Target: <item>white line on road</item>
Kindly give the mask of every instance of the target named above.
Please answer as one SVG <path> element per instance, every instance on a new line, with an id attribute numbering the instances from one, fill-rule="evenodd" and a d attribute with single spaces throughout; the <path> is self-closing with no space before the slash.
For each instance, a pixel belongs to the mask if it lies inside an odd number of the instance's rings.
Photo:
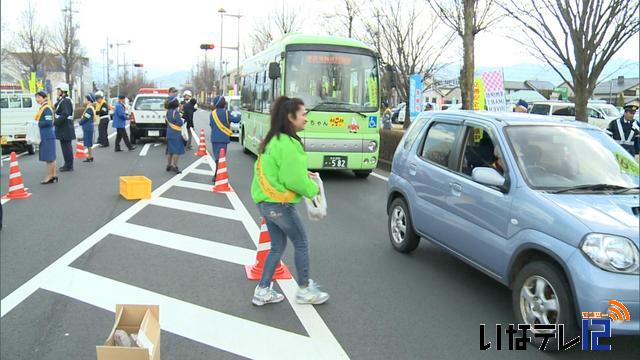
<path id="1" fill-rule="evenodd" d="M 156 143 L 155 142 L 154 147 L 157 147 L 161 145 L 161 143 Z"/>
<path id="2" fill-rule="evenodd" d="M 151 204 L 168 208 L 178 210 L 219 217 L 232 220 L 238 220 L 238 214 L 236 210 L 190 202 L 162 197 L 160 197 L 153 200 Z"/>
<path id="3" fill-rule="evenodd" d="M 143 147 L 139 154 L 139 156 L 146 156 L 148 151 L 150 147 L 150 143 L 146 143 Z"/>
<path id="4" fill-rule="evenodd" d="M 388 177 L 384 176 L 379 174 L 374 171 L 374 172 L 371 173 L 371 175 L 377 178 L 381 179 L 385 181 L 388 181 Z"/>
<path id="5" fill-rule="evenodd" d="M 191 171 L 191 173 L 196 174 L 209 176 L 213 176 L 214 174 L 214 172 L 210 170 L 206 170 L 197 168 Z"/>
<path id="6" fill-rule="evenodd" d="M 16 158 L 19 158 L 29 153 L 27 152 L 29 151 L 24 151 L 20 153 L 18 153 L 16 154 Z M 10 156 L 11 155 L 6 155 L 2 157 L 2 162 L 9 160 Z"/>

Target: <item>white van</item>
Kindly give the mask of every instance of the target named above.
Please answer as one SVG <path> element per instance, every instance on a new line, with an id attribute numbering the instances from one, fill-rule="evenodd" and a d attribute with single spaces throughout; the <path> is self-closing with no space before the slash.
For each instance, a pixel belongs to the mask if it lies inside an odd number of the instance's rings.
<path id="1" fill-rule="evenodd" d="M 132 144 L 136 143 L 137 139 L 144 137 L 152 137 L 157 138 L 162 137 L 166 137 L 165 102 L 168 97 L 168 93 L 161 92 L 157 93 L 140 93 L 134 98 L 132 109 L 132 119 L 130 125 L 130 140 Z"/>
<path id="2" fill-rule="evenodd" d="M 28 149 L 29 154 L 34 154 L 34 145 L 26 142 L 26 126 L 27 122 L 34 119 L 39 107 L 33 94 L 27 93 L 2 92 L 0 95 L 0 125 L 1 147 L 13 147 L 17 146 Z"/>
<path id="3" fill-rule="evenodd" d="M 548 115 L 574 120 L 575 118 L 575 103 L 556 101 L 543 101 L 533 103 L 529 112 L 533 114 Z M 602 129 L 606 129 L 611 121 L 620 117 L 619 111 L 612 104 L 600 103 L 588 103 L 588 123 Z"/>

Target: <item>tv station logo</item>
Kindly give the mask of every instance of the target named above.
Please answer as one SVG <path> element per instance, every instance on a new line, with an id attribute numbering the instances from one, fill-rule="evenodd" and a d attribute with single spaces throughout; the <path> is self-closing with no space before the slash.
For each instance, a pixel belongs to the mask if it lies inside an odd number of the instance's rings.
<path id="1" fill-rule="evenodd" d="M 504 348 L 510 350 L 526 350 L 527 344 L 532 342 L 532 336 L 528 335 L 533 333 L 533 338 L 541 338 L 539 349 L 544 351 L 552 340 L 557 339 L 557 350 L 562 351 L 570 349 L 580 343 L 582 351 L 612 351 L 611 345 L 601 343 L 601 339 L 611 338 L 611 321 L 630 321 L 631 317 L 627 307 L 621 302 L 617 300 L 609 300 L 609 306 L 607 313 L 595 312 L 582 312 L 581 327 L 581 334 L 572 339 L 568 339 L 564 324 L 508 324 L 503 328 L 503 324 L 496 324 L 495 342 L 487 341 L 485 334 L 485 324 L 480 324 L 480 350 L 484 351 L 493 348 L 498 351 L 503 350 L 502 337 L 503 331 L 508 337 L 508 343 Z"/>

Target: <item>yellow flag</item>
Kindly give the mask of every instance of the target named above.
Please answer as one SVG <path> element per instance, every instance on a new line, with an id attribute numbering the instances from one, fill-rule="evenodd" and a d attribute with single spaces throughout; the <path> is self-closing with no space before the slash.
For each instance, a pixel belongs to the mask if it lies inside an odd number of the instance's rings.
<path id="1" fill-rule="evenodd" d="M 29 89 L 31 93 L 35 93 L 36 91 L 36 74 L 35 72 L 31 72 L 31 76 L 29 82 Z"/>
<path id="2" fill-rule="evenodd" d="M 478 77 L 474 81 L 473 105 L 473 110 L 485 110 L 485 93 L 484 86 L 482 78 Z"/>

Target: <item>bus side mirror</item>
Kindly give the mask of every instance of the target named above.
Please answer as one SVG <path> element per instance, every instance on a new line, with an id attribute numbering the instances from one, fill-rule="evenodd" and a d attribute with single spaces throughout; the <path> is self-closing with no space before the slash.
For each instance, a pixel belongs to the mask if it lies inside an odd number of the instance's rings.
<path id="1" fill-rule="evenodd" d="M 275 62 L 271 62 L 269 65 L 269 71 L 268 75 L 270 80 L 275 80 L 281 77 L 281 71 L 279 63 Z"/>

